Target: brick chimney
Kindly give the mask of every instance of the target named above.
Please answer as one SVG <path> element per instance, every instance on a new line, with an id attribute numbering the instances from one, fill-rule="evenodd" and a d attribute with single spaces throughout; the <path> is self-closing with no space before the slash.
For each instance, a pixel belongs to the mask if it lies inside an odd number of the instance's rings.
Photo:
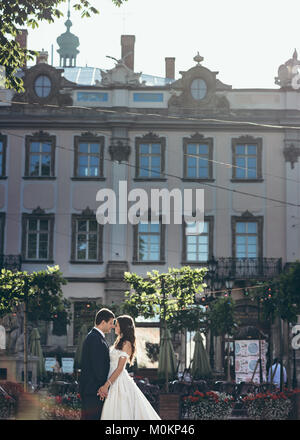
<path id="1" fill-rule="evenodd" d="M 133 35 L 122 35 L 121 38 L 121 57 L 125 65 L 130 69 L 134 71 L 134 52 L 135 36 Z"/>
<path id="2" fill-rule="evenodd" d="M 19 32 L 15 38 L 15 41 L 18 42 L 22 49 L 27 49 L 27 39 L 28 33 L 27 29 L 19 29 L 18 32 Z M 24 66 L 25 68 L 27 64 L 25 59 Z"/>
<path id="3" fill-rule="evenodd" d="M 38 52 L 39 54 L 36 58 L 36 64 L 43 63 L 49 64 L 48 63 L 48 52 L 43 49 L 41 49 L 43 50 Z"/>
<path id="4" fill-rule="evenodd" d="M 165 60 L 165 77 L 171 79 L 175 79 L 175 58 L 173 57 L 166 57 Z"/>

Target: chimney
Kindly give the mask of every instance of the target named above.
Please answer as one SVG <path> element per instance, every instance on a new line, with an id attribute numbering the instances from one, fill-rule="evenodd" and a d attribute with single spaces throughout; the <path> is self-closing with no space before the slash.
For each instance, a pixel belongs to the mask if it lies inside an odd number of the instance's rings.
<path id="1" fill-rule="evenodd" d="M 27 29 L 18 29 L 18 33 L 16 37 L 15 36 L 15 41 L 19 44 L 22 49 L 27 49 L 27 39 L 28 33 Z M 23 68 L 24 66 L 25 68 L 27 64 L 25 59 L 24 64 Z"/>
<path id="2" fill-rule="evenodd" d="M 175 79 L 175 58 L 173 57 L 166 57 L 165 60 L 165 74 L 166 78 L 173 79 Z"/>
<path id="3" fill-rule="evenodd" d="M 124 63 L 127 67 L 133 71 L 134 71 L 134 52 L 135 36 L 133 35 L 122 35 L 121 38 L 121 57 Z"/>
<path id="4" fill-rule="evenodd" d="M 41 49 L 43 50 L 38 52 L 38 56 L 36 58 L 36 64 L 43 63 L 49 64 L 48 63 L 48 52 L 43 49 Z"/>

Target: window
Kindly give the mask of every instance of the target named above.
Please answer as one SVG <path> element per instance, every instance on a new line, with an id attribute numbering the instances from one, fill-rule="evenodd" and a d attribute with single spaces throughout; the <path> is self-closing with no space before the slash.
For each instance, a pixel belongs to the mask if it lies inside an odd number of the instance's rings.
<path id="1" fill-rule="evenodd" d="M 0 177 L 5 177 L 6 171 L 6 154 L 7 140 L 6 136 L 4 136 L 0 134 Z"/>
<path id="2" fill-rule="evenodd" d="M 162 179 L 165 166 L 165 140 L 151 133 L 141 138 L 136 138 L 136 178 L 148 180 L 152 179 L 156 180 L 158 179 Z"/>
<path id="3" fill-rule="evenodd" d="M 81 215 L 73 214 L 72 217 L 72 238 L 71 261 L 73 263 L 98 263 L 102 261 L 102 234 L 103 226 L 98 224 L 95 214 L 87 208 Z"/>
<path id="4" fill-rule="evenodd" d="M 37 96 L 41 98 L 45 98 L 49 96 L 51 91 L 51 81 L 48 76 L 44 75 L 39 75 L 36 79 L 34 83 L 34 89 Z"/>
<path id="5" fill-rule="evenodd" d="M 183 253 L 182 258 L 184 263 L 189 263 L 206 262 L 212 257 L 213 251 L 213 217 L 209 216 L 205 216 L 203 231 L 202 230 L 197 233 L 197 228 L 196 223 L 191 223 L 187 224 L 183 220 Z"/>
<path id="6" fill-rule="evenodd" d="M 251 137 L 243 137 L 245 138 L 233 139 L 232 150 L 233 148 L 233 159 L 232 178 L 235 180 L 249 181 L 254 180 L 262 180 L 262 139 L 255 139 Z"/>
<path id="7" fill-rule="evenodd" d="M 23 229 L 22 252 L 23 261 L 43 261 L 52 262 L 53 258 L 53 238 L 54 216 L 53 214 L 46 214 L 39 208 L 31 214 L 23 214 Z"/>
<path id="8" fill-rule="evenodd" d="M 146 263 L 153 262 L 164 263 L 164 253 L 165 231 L 165 227 L 162 223 L 140 222 L 139 224 L 134 226 L 134 248 L 133 263 Z"/>
<path id="9" fill-rule="evenodd" d="M 183 173 L 184 179 L 193 180 L 211 180 L 213 170 L 212 166 L 213 152 L 213 142 L 212 138 L 204 138 L 204 136 L 197 133 L 197 134 L 189 138 L 183 138 L 184 161 L 183 159 L 184 167 L 184 171 Z"/>
<path id="10" fill-rule="evenodd" d="M 201 100 L 206 96 L 207 92 L 207 86 L 206 82 L 202 79 L 201 78 L 197 78 L 193 80 L 191 84 L 191 93 L 192 97 L 196 100 Z"/>
<path id="11" fill-rule="evenodd" d="M 52 178 L 54 175 L 55 145 L 55 136 L 50 136 L 45 133 L 41 132 L 41 134 L 26 137 L 26 150 L 25 173 L 25 177 L 30 178 Z"/>
<path id="12" fill-rule="evenodd" d="M 258 254 L 258 230 L 256 222 L 240 222 L 236 221 L 236 258 L 256 258 Z"/>
<path id="13" fill-rule="evenodd" d="M 82 179 L 103 179 L 103 161 L 104 139 L 103 137 L 77 136 L 75 138 L 75 150 L 74 173 L 74 177 Z"/>
<path id="14" fill-rule="evenodd" d="M 262 273 L 263 269 L 263 216 L 255 216 L 247 211 L 239 217 L 234 215 L 232 218 L 232 244 L 233 266 L 233 271 L 232 275 L 241 278 L 252 276 L 257 276 Z"/>

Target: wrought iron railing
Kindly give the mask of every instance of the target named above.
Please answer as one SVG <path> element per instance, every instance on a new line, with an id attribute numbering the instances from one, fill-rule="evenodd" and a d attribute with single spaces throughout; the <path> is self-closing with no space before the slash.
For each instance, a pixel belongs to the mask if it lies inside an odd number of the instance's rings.
<path id="1" fill-rule="evenodd" d="M 240 280 L 253 279 L 270 279 L 280 274 L 282 270 L 282 258 L 243 258 L 221 257 L 215 259 L 216 267 L 213 276 L 221 280 L 230 279 Z M 203 262 L 200 266 L 209 267 L 209 262 L 207 264 Z"/>
<path id="2" fill-rule="evenodd" d="M 0 269 L 6 269 L 14 271 L 17 271 L 21 270 L 22 260 L 21 255 L 0 255 Z"/>

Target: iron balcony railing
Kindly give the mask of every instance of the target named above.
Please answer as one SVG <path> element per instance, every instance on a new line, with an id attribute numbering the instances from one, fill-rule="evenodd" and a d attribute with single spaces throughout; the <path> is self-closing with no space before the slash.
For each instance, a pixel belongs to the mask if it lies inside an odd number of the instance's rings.
<path id="1" fill-rule="evenodd" d="M 223 280 L 228 279 L 240 280 L 253 279 L 257 279 L 266 280 L 274 277 L 280 274 L 282 270 L 282 258 L 243 258 L 221 257 L 215 259 L 215 269 L 213 272 L 213 277 Z M 201 266 L 207 267 L 211 266 L 209 261 L 206 263 L 202 263 Z M 208 275 L 212 275 L 209 270 Z"/>

